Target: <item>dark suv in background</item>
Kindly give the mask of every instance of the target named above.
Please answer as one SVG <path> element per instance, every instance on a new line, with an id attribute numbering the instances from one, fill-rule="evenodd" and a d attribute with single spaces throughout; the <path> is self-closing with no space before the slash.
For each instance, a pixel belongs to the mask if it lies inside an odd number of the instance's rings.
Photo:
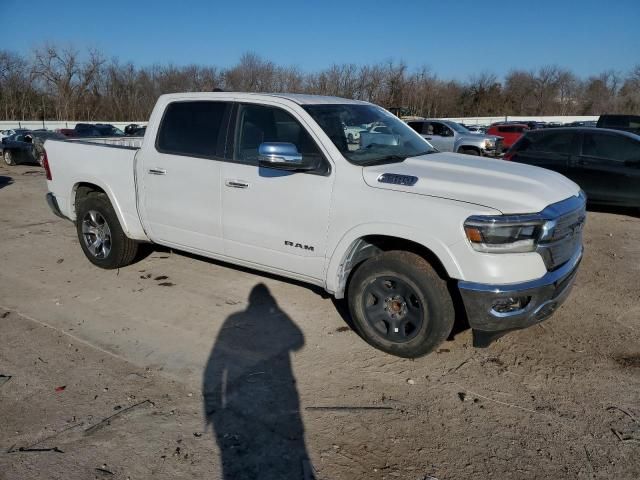
<path id="1" fill-rule="evenodd" d="M 599 128 L 606 128 L 626 131 L 640 135 L 640 116 L 636 115 L 628 115 L 606 114 L 600 116 L 596 126 Z"/>
<path id="2" fill-rule="evenodd" d="M 578 184 L 587 194 L 589 202 L 619 206 L 640 207 L 640 136 L 629 132 L 599 128 L 557 128 L 529 131 L 505 154 L 504 159 L 541 167 L 556 171 L 566 176 Z"/>

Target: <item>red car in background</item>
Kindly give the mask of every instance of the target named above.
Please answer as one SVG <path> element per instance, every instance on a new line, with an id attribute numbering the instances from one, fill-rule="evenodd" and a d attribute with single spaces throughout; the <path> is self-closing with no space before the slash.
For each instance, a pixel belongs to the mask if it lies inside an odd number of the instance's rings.
<path id="1" fill-rule="evenodd" d="M 75 137 L 76 135 L 76 133 L 74 129 L 71 129 L 65 128 L 63 129 L 57 129 L 56 132 L 59 133 L 60 133 L 67 137 Z"/>
<path id="2" fill-rule="evenodd" d="M 524 133 L 530 129 L 526 124 L 514 124 L 499 124 L 491 125 L 485 134 L 490 135 L 494 135 L 503 137 L 503 145 L 505 150 L 511 147 L 516 142 L 517 142 Z"/>

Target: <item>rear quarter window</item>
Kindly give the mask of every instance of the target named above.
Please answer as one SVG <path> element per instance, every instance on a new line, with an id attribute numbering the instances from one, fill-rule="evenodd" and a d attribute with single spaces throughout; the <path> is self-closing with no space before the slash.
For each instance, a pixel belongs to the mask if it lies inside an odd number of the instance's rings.
<path id="1" fill-rule="evenodd" d="M 624 136 L 594 133 L 584 135 L 582 152 L 584 156 L 620 161 L 636 161 L 640 160 L 640 143 Z"/>

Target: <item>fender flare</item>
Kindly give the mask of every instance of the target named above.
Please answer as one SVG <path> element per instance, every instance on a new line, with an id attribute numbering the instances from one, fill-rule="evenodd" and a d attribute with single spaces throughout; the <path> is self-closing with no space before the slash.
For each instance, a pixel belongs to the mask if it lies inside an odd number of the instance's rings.
<path id="1" fill-rule="evenodd" d="M 455 259 L 450 249 L 435 236 L 426 231 L 401 224 L 377 223 L 369 223 L 359 225 L 346 232 L 334 247 L 327 266 L 325 282 L 326 290 L 333 294 L 337 298 L 343 298 L 347 280 L 351 265 L 349 265 L 354 247 L 364 237 L 373 235 L 391 237 L 410 241 L 420 245 L 431 251 L 436 258 L 440 261 L 450 278 L 462 278 L 462 271 Z"/>
<path id="2" fill-rule="evenodd" d="M 123 215 L 121 206 L 118 202 L 116 197 L 111 189 L 107 184 L 103 183 L 98 179 L 93 177 L 83 177 L 83 180 L 79 181 L 74 181 L 70 197 L 69 219 L 75 222 L 77 218 L 76 209 L 76 197 L 78 188 L 83 184 L 89 184 L 97 186 L 104 191 L 113 207 L 124 233 L 130 238 L 133 238 L 130 227 L 127 223 Z"/>

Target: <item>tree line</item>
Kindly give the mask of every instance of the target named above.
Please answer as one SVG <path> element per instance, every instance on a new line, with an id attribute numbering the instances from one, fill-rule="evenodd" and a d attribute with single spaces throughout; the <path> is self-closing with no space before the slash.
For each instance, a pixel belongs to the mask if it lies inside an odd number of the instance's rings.
<path id="1" fill-rule="evenodd" d="M 317 72 L 309 73 L 292 66 L 280 66 L 253 53 L 245 53 L 234 66 L 227 68 L 199 65 L 177 66 L 171 64 L 142 67 L 108 58 L 100 51 L 93 49 L 81 52 L 76 49 L 50 45 L 35 49 L 27 56 L 0 49 L 0 120 L 93 120 L 130 121 L 147 119 L 159 95 L 174 92 L 215 90 L 265 92 L 290 92 L 332 95 L 369 101 L 404 114 L 431 117 L 461 117 L 519 115 L 530 116 L 553 115 L 598 115 L 602 113 L 640 113 L 640 64 L 628 72 L 606 71 L 582 79 L 569 70 L 556 65 L 543 66 L 534 70 L 513 69 L 501 81 L 494 73 L 484 72 L 472 76 L 465 81 L 443 79 L 426 66 L 414 70 L 402 61 L 389 61 L 370 65 L 336 64 Z"/>

